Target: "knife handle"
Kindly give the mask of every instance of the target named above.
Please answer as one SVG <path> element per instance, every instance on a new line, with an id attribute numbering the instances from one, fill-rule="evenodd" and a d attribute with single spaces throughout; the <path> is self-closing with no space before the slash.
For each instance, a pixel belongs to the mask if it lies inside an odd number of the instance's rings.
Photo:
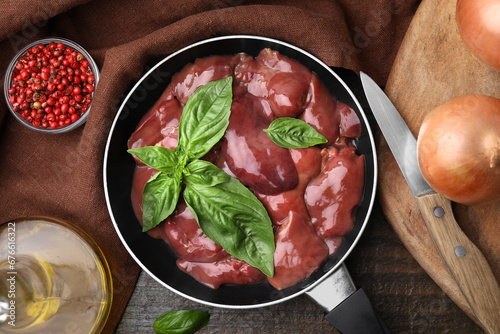
<path id="1" fill-rule="evenodd" d="M 433 241 L 445 264 L 464 296 L 473 312 L 487 333 L 500 333 L 500 287 L 487 261 L 481 252 L 468 238 L 463 232 L 454 218 L 450 201 L 441 195 L 434 193 L 415 197 Z"/>

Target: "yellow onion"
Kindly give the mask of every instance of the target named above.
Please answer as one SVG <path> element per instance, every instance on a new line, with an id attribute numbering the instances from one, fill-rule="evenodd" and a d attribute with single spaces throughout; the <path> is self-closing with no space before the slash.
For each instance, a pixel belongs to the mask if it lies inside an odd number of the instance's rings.
<path id="1" fill-rule="evenodd" d="M 465 95 L 451 100 L 435 109 L 426 115 L 419 132 L 417 141 L 418 163 L 424 178 L 435 191 L 455 202 L 470 205 L 484 205 L 500 200 L 500 99 L 483 95 Z"/>
<path id="2" fill-rule="evenodd" d="M 460 34 L 467 48 L 481 61 L 495 69 L 500 71 L 500 0 L 458 0 L 456 8 L 456 19 Z"/>

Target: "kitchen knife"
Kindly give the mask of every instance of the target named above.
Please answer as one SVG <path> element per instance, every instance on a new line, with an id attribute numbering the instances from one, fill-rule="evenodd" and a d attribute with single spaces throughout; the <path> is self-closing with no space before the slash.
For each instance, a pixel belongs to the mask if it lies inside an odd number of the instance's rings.
<path id="1" fill-rule="evenodd" d="M 423 216 L 426 226 L 439 253 L 449 271 L 469 305 L 474 314 L 487 333 L 500 333 L 500 287 L 487 261 L 481 252 L 467 237 L 460 228 L 453 215 L 450 201 L 441 195 L 436 193 L 425 181 L 420 171 L 417 160 L 417 147 L 415 138 L 401 116 L 392 103 L 379 86 L 365 73 L 361 72 L 360 77 L 367 100 L 378 124 L 395 158 Z"/>

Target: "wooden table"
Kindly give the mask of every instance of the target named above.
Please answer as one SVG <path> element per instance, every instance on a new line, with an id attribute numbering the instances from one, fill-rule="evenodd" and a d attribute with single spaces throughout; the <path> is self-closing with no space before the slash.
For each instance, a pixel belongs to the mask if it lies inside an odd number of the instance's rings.
<path id="1" fill-rule="evenodd" d="M 429 334 L 436 333 L 471 334 L 483 332 L 467 315 L 450 300 L 413 258 L 390 227 L 377 202 L 372 213 L 369 224 L 357 246 L 345 263 L 356 285 L 365 289 L 375 307 L 392 333 L 424 333 Z M 158 316 L 171 310 L 187 309 L 208 311 L 211 316 L 209 324 L 200 333 L 320 333 L 338 333 L 324 318 L 322 309 L 308 297 L 303 295 L 286 302 L 265 308 L 244 310 L 223 309 L 202 305 L 179 296 L 155 281 L 147 273 L 142 272 L 134 292 L 117 330 L 116 334 L 126 334 L 153 333 L 153 323 Z"/>

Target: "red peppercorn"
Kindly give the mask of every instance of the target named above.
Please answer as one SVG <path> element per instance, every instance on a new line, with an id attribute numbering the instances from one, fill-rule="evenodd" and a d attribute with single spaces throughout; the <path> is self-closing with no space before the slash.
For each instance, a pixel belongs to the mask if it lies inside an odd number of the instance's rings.
<path id="1" fill-rule="evenodd" d="M 47 45 L 39 44 L 27 50 L 26 54 L 19 57 L 12 72 L 12 83 L 8 91 L 8 101 L 11 105 L 12 109 L 36 127 L 49 128 L 55 129 L 66 126 L 78 120 L 88 109 L 95 87 L 95 76 L 90 67 L 90 63 L 82 54 L 71 47 L 67 47 L 62 43 L 51 42 Z"/>
<path id="2" fill-rule="evenodd" d="M 22 80 L 27 80 L 29 78 L 29 74 L 27 70 L 26 69 L 22 69 L 24 70 L 21 70 L 20 75 Z"/>

